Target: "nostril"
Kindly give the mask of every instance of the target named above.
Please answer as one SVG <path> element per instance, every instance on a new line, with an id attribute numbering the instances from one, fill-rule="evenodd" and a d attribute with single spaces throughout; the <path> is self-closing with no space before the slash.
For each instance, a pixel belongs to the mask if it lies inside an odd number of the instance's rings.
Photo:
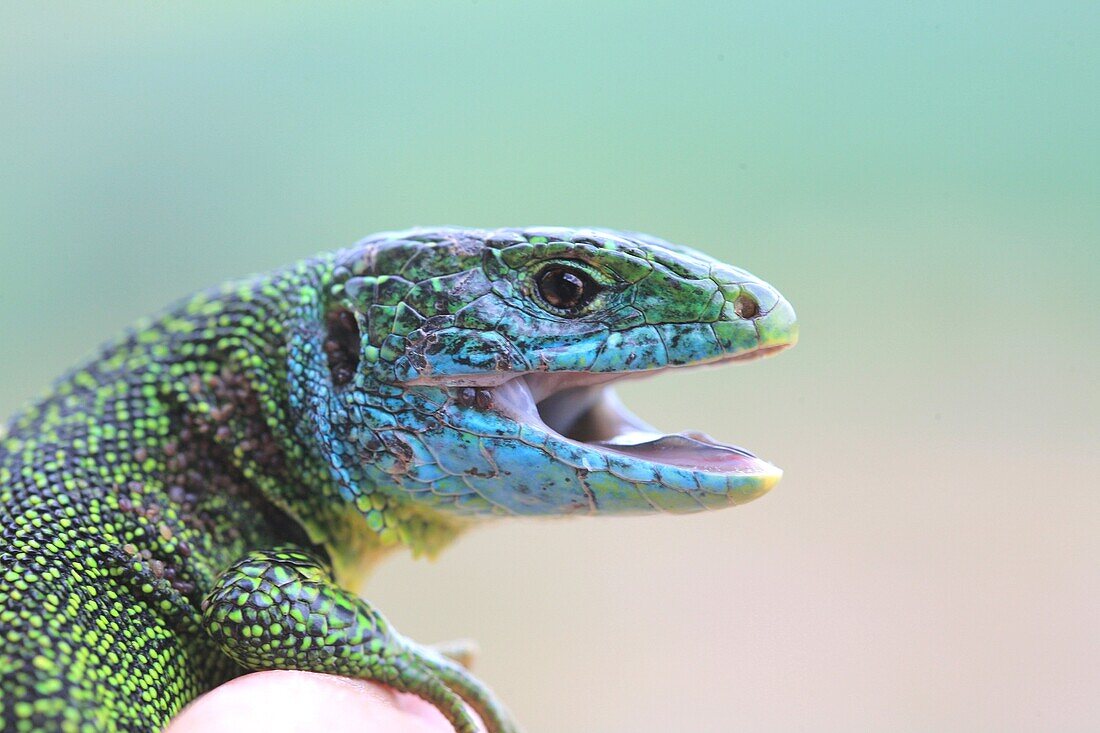
<path id="1" fill-rule="evenodd" d="M 748 319 L 755 318 L 759 313 L 759 306 L 755 298 L 751 295 L 747 293 L 743 293 L 735 300 L 733 310 L 738 317 Z"/>

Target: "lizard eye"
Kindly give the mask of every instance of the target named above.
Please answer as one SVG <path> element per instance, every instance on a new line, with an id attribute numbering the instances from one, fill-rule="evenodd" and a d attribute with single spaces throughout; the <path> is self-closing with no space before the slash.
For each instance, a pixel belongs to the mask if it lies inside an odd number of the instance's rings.
<path id="1" fill-rule="evenodd" d="M 578 268 L 563 266 L 552 266 L 539 274 L 537 280 L 538 292 L 542 299 L 553 308 L 564 311 L 576 311 L 593 300 L 599 291 L 599 285 L 585 272 Z"/>

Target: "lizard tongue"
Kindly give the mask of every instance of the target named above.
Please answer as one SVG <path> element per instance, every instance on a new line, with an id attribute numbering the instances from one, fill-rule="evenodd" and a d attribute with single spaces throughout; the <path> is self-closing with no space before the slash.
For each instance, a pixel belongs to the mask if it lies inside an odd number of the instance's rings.
<path id="1" fill-rule="evenodd" d="M 668 434 L 634 432 L 617 436 L 607 441 L 596 441 L 591 444 L 608 450 L 636 457 L 650 462 L 677 466 L 718 473 L 735 473 L 758 474 L 770 466 L 749 452 L 735 446 L 719 443 L 703 433 L 691 432 Z"/>

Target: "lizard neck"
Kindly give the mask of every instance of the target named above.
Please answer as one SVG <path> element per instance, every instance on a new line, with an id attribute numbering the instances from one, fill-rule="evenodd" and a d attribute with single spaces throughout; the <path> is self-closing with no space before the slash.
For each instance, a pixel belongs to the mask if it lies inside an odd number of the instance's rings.
<path id="1" fill-rule="evenodd" d="M 341 454 L 322 417 L 341 408 L 333 392 L 324 353 L 326 315 L 325 296 L 332 266 L 329 260 L 313 260 L 275 274 L 198 296 L 135 337 L 140 341 L 170 340 L 159 368 L 158 387 L 163 400 L 183 415 L 183 426 L 190 441 L 201 438 L 213 445 L 237 475 L 298 525 L 312 544 L 325 547 L 341 580 L 353 588 L 389 550 L 404 543 L 416 553 L 435 554 L 469 524 L 413 505 L 396 492 L 386 492 L 372 482 L 387 476 L 353 469 L 358 457 Z"/>
<path id="2" fill-rule="evenodd" d="M 200 592 L 207 578 L 247 548 L 288 541 L 324 547 L 341 581 L 354 588 L 380 559 L 404 542 L 417 552 L 432 554 L 450 542 L 463 526 L 405 505 L 396 494 L 379 505 L 380 492 L 363 491 L 368 498 L 348 496 L 324 433 L 318 432 L 315 412 L 328 396 L 315 368 L 313 384 L 299 377 L 322 350 L 325 274 L 332 266 L 316 259 L 282 272 L 201 293 L 134 329 L 57 383 L 51 395 L 16 418 L 4 452 L 26 453 L 19 436 L 44 436 L 30 458 L 48 463 L 53 452 L 73 453 L 72 464 L 84 466 L 72 484 L 101 497 L 124 546 L 133 530 L 146 537 L 187 535 L 192 550 L 185 574 Z M 110 453 L 125 470 L 94 466 L 103 453 Z M 158 527 L 169 514 L 165 530 Z"/>

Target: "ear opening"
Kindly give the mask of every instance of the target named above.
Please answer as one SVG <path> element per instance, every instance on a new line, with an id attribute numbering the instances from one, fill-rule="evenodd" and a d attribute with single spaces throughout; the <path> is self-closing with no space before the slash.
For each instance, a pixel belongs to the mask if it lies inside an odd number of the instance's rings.
<path id="1" fill-rule="evenodd" d="M 358 369 L 361 340 L 359 326 L 354 312 L 347 308 L 337 308 L 329 313 L 326 319 L 326 337 L 323 345 L 331 378 L 334 386 L 339 387 L 346 385 L 352 381 Z"/>

